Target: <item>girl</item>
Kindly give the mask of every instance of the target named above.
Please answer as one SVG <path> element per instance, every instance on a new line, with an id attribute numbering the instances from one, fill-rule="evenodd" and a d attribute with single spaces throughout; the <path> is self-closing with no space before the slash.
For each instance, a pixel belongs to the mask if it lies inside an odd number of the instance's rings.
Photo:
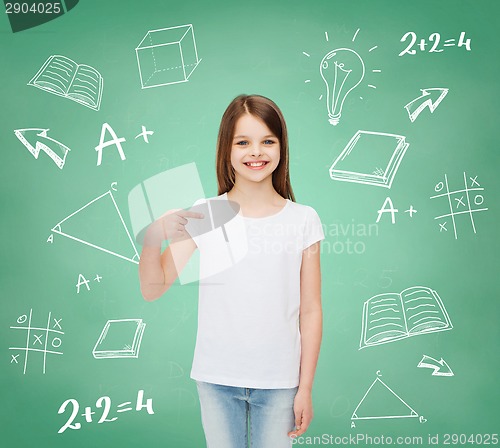
<path id="1" fill-rule="evenodd" d="M 313 208 L 295 203 L 289 176 L 288 142 L 286 126 L 281 110 L 270 99 L 256 95 L 241 95 L 233 100 L 223 115 L 218 135 L 216 161 L 218 196 L 209 200 L 230 201 L 239 205 L 239 213 L 233 218 L 243 224 L 245 231 L 235 242 L 246 251 L 242 258 L 211 275 L 208 283 L 200 280 L 199 289 L 198 332 L 191 376 L 196 382 L 199 395 L 203 428 L 208 448 L 246 448 L 248 443 L 255 448 L 284 448 L 292 445 L 291 438 L 301 436 L 310 424 L 313 414 L 311 392 L 321 341 L 322 325 L 320 261 L 320 242 L 324 237 L 320 219 Z M 204 215 L 193 211 L 171 210 L 151 225 L 146 234 L 139 267 L 142 294 L 148 302 L 157 299 L 171 286 L 197 247 L 200 253 L 200 271 L 222 257 L 222 252 L 214 252 L 213 231 L 197 235 L 191 226 Z M 161 253 L 162 240 L 169 240 L 169 246 Z"/>

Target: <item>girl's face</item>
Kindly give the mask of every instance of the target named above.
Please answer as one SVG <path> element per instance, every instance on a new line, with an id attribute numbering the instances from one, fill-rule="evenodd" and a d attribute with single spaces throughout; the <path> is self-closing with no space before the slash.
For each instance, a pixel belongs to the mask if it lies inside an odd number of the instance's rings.
<path id="1" fill-rule="evenodd" d="M 263 121 L 256 117 L 250 114 L 246 114 L 237 119 L 231 150 L 231 163 L 235 171 L 235 182 L 244 179 L 255 182 L 260 182 L 270 177 L 278 165 L 280 160 L 280 146 L 279 139 L 274 135 Z"/>

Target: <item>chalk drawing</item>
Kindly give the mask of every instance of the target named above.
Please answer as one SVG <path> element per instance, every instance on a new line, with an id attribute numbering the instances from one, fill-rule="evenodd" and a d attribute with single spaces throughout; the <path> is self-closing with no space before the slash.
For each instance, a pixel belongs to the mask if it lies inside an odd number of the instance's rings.
<path id="1" fill-rule="evenodd" d="M 368 389 L 354 411 L 351 418 L 352 422 L 350 427 L 355 427 L 354 421 L 359 420 L 388 419 L 405 418 L 419 418 L 418 413 L 411 407 L 396 393 L 380 379 L 380 374 L 377 372 L 377 376 Z M 423 422 L 422 417 L 419 421 Z"/>
<path id="2" fill-rule="evenodd" d="M 118 320 L 108 320 L 105 325 L 95 345 L 92 353 L 95 359 L 108 358 L 138 358 L 143 335 L 146 324 L 140 319 L 120 319 Z"/>
<path id="3" fill-rule="evenodd" d="M 64 97 L 97 111 L 99 110 L 102 97 L 103 83 L 103 79 L 100 73 L 94 68 L 90 66 L 82 64 L 78 64 L 72 60 L 64 56 L 58 55 L 54 55 L 49 57 L 34 77 L 27 84 L 36 87 L 49 93 Z"/>
<path id="4" fill-rule="evenodd" d="M 72 398 L 64 401 L 61 405 L 58 411 L 58 414 L 64 414 L 70 404 L 72 408 L 71 413 L 66 423 L 58 430 L 58 433 L 62 433 L 67 429 L 79 430 L 82 426 L 81 423 L 75 421 L 79 413 L 80 405 L 76 399 Z M 132 410 L 139 411 L 145 408 L 148 414 L 154 414 L 152 398 L 148 398 L 144 404 L 144 390 L 139 390 L 137 396 L 135 407 L 130 400 L 116 405 L 116 412 L 119 413 L 127 412 Z M 113 417 L 108 419 L 111 409 L 112 401 L 109 396 L 103 396 L 96 400 L 95 407 L 103 410 L 97 423 L 100 424 L 107 422 L 115 422 L 119 417 Z M 91 406 L 87 406 L 81 416 L 85 418 L 85 423 L 92 423 L 94 416 L 96 413 Z"/>
<path id="5" fill-rule="evenodd" d="M 409 145 L 406 141 L 404 136 L 386 133 L 365 131 L 359 130 L 351 139 L 332 165 L 329 171 L 333 180 L 345 181 L 391 188 L 394 178 Z"/>
<path id="6" fill-rule="evenodd" d="M 149 141 L 148 136 L 154 134 L 154 131 L 148 131 L 144 125 L 141 125 L 142 131 L 134 138 L 136 139 L 141 136 L 142 136 L 145 142 L 148 143 L 149 143 Z"/>
<path id="7" fill-rule="evenodd" d="M 71 149 L 53 138 L 48 137 L 47 132 L 48 134 L 49 129 L 35 128 L 26 128 L 22 129 L 14 130 L 15 135 L 37 160 L 41 150 L 48 155 L 61 170 L 64 166 L 67 154 Z"/>
<path id="8" fill-rule="evenodd" d="M 80 288 L 84 285 L 88 291 L 92 290 L 91 289 L 90 285 L 89 287 L 90 280 L 87 279 L 84 275 L 80 273 L 78 276 L 78 279 L 76 284 L 77 294 L 81 293 L 80 292 Z M 96 273 L 96 277 L 93 280 L 98 282 L 99 284 L 103 277 Z"/>
<path id="9" fill-rule="evenodd" d="M 397 56 L 402 56 L 406 54 L 411 55 L 416 55 L 418 49 L 420 52 L 439 53 L 443 52 L 446 48 L 440 48 L 441 37 L 440 33 L 434 32 L 428 36 L 429 42 L 427 42 L 425 38 L 421 38 L 417 44 L 418 37 L 415 32 L 410 31 L 403 35 L 400 41 L 404 42 L 409 38 L 410 41 L 405 48 Z M 458 40 L 458 44 L 455 43 L 456 38 L 446 39 L 442 47 L 458 46 L 456 48 L 465 47 L 467 51 L 471 51 L 471 39 L 466 37 L 466 32 L 461 32 Z"/>
<path id="10" fill-rule="evenodd" d="M 327 52 L 323 54 L 322 58 L 319 63 L 319 70 L 320 76 L 326 87 L 326 94 L 319 95 L 319 101 L 325 97 L 329 123 L 334 126 L 338 125 L 342 116 L 345 102 L 348 97 L 352 97 L 354 91 L 358 91 L 360 85 L 365 77 L 366 70 L 364 61 L 360 54 L 361 49 L 357 51 L 351 48 L 345 47 L 340 47 L 332 50 L 330 44 L 328 44 L 329 48 Z M 354 42 L 359 35 L 360 29 L 358 28 L 352 37 L 351 42 Z M 312 52 L 301 51 L 303 55 L 310 58 L 315 56 Z M 377 74 L 383 71 L 379 69 L 371 69 L 371 73 Z M 325 40 L 329 43 L 329 33 L 325 32 Z M 376 89 L 376 86 L 372 84 L 367 84 L 368 88 Z M 370 52 L 378 48 L 377 46 L 373 46 L 367 51 Z M 311 83 L 311 79 L 307 79 L 304 81 L 307 85 Z M 360 95 L 359 99 L 364 99 Z"/>
<path id="11" fill-rule="evenodd" d="M 193 27 L 192 23 L 187 25 L 177 26 L 148 31 L 136 49 L 136 55 L 142 89 L 174 84 L 188 81 L 191 75 L 201 61 L 198 56 Z"/>
<path id="12" fill-rule="evenodd" d="M 484 187 L 482 187 L 477 179 L 477 175 L 473 177 L 469 176 L 464 171 L 463 176 L 464 188 L 459 188 L 450 192 L 447 174 L 444 175 L 444 179 L 436 184 L 434 189 L 437 194 L 430 197 L 432 199 L 437 199 L 443 202 L 449 210 L 450 213 L 446 213 L 433 218 L 439 220 L 440 232 L 448 232 L 447 224 L 450 218 L 453 228 L 455 239 L 458 239 L 457 221 L 468 215 L 470 220 L 473 231 L 476 235 L 476 227 L 474 219 L 474 214 L 489 210 L 484 205 L 485 199 L 483 195 Z"/>
<path id="13" fill-rule="evenodd" d="M 17 332 L 16 337 L 22 336 L 23 343 L 16 346 L 9 347 L 9 350 L 13 350 L 15 354 L 11 354 L 11 364 L 20 364 L 19 356 L 24 352 L 23 375 L 27 373 L 28 359 L 31 355 L 31 359 L 38 359 L 37 355 L 41 354 L 42 373 L 46 374 L 46 367 L 47 355 L 62 355 L 63 353 L 60 348 L 62 344 L 62 335 L 64 335 L 61 324 L 62 318 L 57 319 L 53 317 L 51 312 L 48 313 L 47 320 L 45 326 L 38 326 L 33 324 L 32 317 L 32 309 L 30 309 L 29 314 L 23 314 L 17 318 L 17 324 L 9 327 Z"/>
<path id="14" fill-rule="evenodd" d="M 425 89 L 421 89 L 422 95 L 415 99 L 410 102 L 404 106 L 408 113 L 411 122 L 413 123 L 424 109 L 427 107 L 432 114 L 447 94 L 450 89 L 444 88 L 427 88 Z"/>
<path id="15" fill-rule="evenodd" d="M 329 120 L 330 124 L 335 125 L 339 123 L 342 113 L 342 109 L 346 98 L 363 80 L 365 73 L 365 66 L 363 61 L 357 52 L 348 48 L 338 48 L 327 53 L 323 58 L 320 64 L 320 74 L 326 85 L 326 100 Z"/>
<path id="16" fill-rule="evenodd" d="M 139 256 L 137 250 L 113 195 L 113 189 L 111 189 L 81 207 L 56 224 L 51 230 L 56 233 L 81 243 L 122 259 L 138 264 Z M 84 220 L 99 214 L 94 210 L 99 210 L 100 214 L 100 208 L 104 208 L 111 211 L 114 222 L 110 222 L 110 227 L 102 229 L 101 234 L 105 234 L 108 232 L 125 232 L 128 240 L 127 245 L 130 244 L 131 247 L 127 255 L 123 255 L 116 249 L 111 250 L 100 244 L 95 244 L 82 237 L 74 236 L 85 229 L 69 230 L 65 230 L 77 216 Z M 98 203 L 102 207 L 96 208 Z M 113 209 L 117 214 L 113 213 Z"/>
<path id="17" fill-rule="evenodd" d="M 362 329 L 360 343 L 360 349 L 375 345 L 383 344 L 410 337 L 440 331 L 449 330 L 453 328 L 451 321 L 441 299 L 436 291 L 427 287 L 415 286 L 406 289 L 399 293 L 385 293 L 374 296 L 365 302 L 363 308 Z"/>
<path id="18" fill-rule="evenodd" d="M 454 376 L 453 372 L 447 363 L 441 358 L 439 361 L 436 359 L 424 354 L 422 358 L 417 367 L 422 368 L 428 368 L 433 369 L 432 376 Z"/>

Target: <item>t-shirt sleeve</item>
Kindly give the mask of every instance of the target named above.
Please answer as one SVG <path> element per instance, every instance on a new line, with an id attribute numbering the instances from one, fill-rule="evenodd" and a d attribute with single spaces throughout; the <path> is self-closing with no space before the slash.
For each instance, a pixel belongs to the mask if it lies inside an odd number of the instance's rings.
<path id="1" fill-rule="evenodd" d="M 303 250 L 307 248 L 313 244 L 324 239 L 325 238 L 323 229 L 321 221 L 316 211 L 312 207 L 308 207 L 306 221 L 304 230 L 303 245 Z"/>

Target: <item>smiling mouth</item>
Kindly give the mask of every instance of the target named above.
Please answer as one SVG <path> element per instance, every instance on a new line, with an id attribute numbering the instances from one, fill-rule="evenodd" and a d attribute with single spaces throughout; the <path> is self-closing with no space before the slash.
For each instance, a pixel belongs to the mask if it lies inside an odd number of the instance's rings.
<path id="1" fill-rule="evenodd" d="M 265 165 L 269 163 L 270 162 L 265 161 L 262 161 L 258 162 L 249 162 L 243 163 L 247 166 L 252 167 L 260 167 Z"/>

